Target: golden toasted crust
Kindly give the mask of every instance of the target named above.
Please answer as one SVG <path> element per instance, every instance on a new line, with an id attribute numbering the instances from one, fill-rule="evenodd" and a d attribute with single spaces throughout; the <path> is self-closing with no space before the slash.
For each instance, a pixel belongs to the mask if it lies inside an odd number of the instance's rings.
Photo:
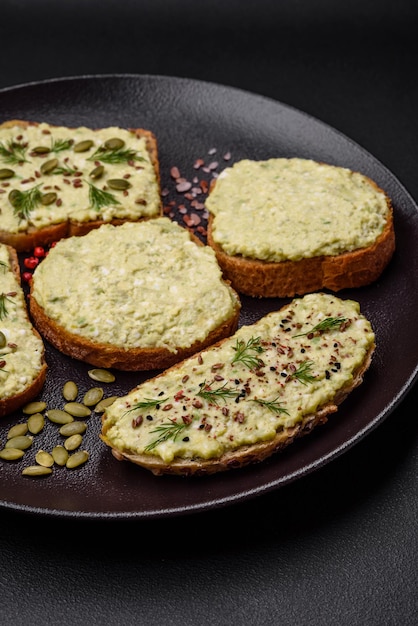
<path id="1" fill-rule="evenodd" d="M 212 232 L 213 216 L 209 215 L 207 241 L 214 251 L 225 276 L 239 293 L 256 297 L 292 297 L 323 289 L 329 289 L 335 292 L 348 288 L 355 288 L 365 286 L 377 280 L 391 259 L 395 249 L 395 237 L 393 219 L 393 211 L 390 199 L 385 195 L 388 209 L 386 225 L 382 233 L 371 246 L 337 255 L 306 258 L 296 261 L 270 262 L 226 254 L 214 241 Z M 381 191 L 374 181 L 368 179 L 371 185 Z"/>
<path id="2" fill-rule="evenodd" d="M 34 399 L 39 394 L 43 387 L 46 378 L 47 366 L 43 355 L 41 368 L 35 379 L 21 392 L 13 396 L 0 399 L 0 418 L 15 411 L 25 404 Z M 10 265 L 18 280 L 20 281 L 20 272 L 17 254 L 13 248 L 8 247 L 10 261 Z M 38 332 L 35 328 L 31 328 L 33 332 L 40 340 L 41 338 Z"/>
<path id="3" fill-rule="evenodd" d="M 302 420 L 293 427 L 282 430 L 271 440 L 241 447 L 227 452 L 217 459 L 189 459 L 185 460 L 175 459 L 169 463 L 165 463 L 162 459 L 155 456 L 140 454 L 124 453 L 114 447 L 106 436 L 105 415 L 102 416 L 102 429 L 101 438 L 112 450 L 113 455 L 118 461 L 126 460 L 149 470 L 156 476 L 168 474 L 186 476 L 202 476 L 242 467 L 265 460 L 273 454 L 282 450 L 297 439 L 311 432 L 316 426 L 326 423 L 329 415 L 337 411 L 338 407 L 348 395 L 352 391 L 362 383 L 364 375 L 370 365 L 375 347 L 374 343 L 365 356 L 363 362 L 353 374 L 351 383 L 340 389 L 331 403 L 319 407 L 315 413 L 304 416 Z M 180 364 L 175 364 L 172 369 L 176 368 Z"/>
<path id="4" fill-rule="evenodd" d="M 0 229 L 0 241 L 14 248 L 19 252 L 27 252 L 32 250 L 36 245 L 46 246 L 65 237 L 81 235 L 85 234 L 91 230 L 99 227 L 105 222 L 102 220 L 97 220 L 86 222 L 77 222 L 72 220 L 68 220 L 62 223 L 54 224 L 38 229 L 31 226 L 26 232 L 12 233 Z M 160 169 L 158 155 L 158 149 L 156 137 L 151 131 L 140 128 L 127 130 L 133 133 L 139 138 L 145 137 L 147 147 L 156 176 L 159 188 L 160 186 Z M 11 128 L 15 126 L 19 126 L 23 128 L 30 126 L 38 126 L 38 122 L 22 120 L 10 120 L 0 124 L 0 128 Z M 118 225 L 130 220 L 120 219 L 115 219 L 107 223 Z M 162 202 L 160 208 L 160 215 L 162 215 Z"/>

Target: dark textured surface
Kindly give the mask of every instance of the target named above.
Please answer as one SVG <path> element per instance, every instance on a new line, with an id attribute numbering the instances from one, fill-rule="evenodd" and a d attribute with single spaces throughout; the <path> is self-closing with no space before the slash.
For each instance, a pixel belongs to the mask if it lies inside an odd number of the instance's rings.
<path id="1" fill-rule="evenodd" d="M 332 624 L 417 624 L 417 472 L 418 466 L 417 385 L 381 424 L 351 449 L 315 472 L 277 490 L 215 510 L 166 519 L 109 521 L 65 519 L 0 510 L 0 623 L 131 624 Z M 331 1 L 243 2 L 145 2 L 16 0 L 2 3 L 1 33 L 4 55 L 0 87 L 50 78 L 90 74 L 126 73 L 182 76 L 229 85 L 261 94 L 302 110 L 344 133 L 371 153 L 403 184 L 415 201 L 418 197 L 417 169 L 418 95 L 414 69 L 418 60 L 416 37 L 417 10 L 413 2 L 383 3 L 366 1 L 337 6 Z M 294 141 L 315 155 L 323 155 L 331 138 L 331 159 L 357 159 L 383 182 L 389 181 L 399 213 L 396 219 L 401 245 L 388 275 L 372 289 L 373 297 L 365 303 L 377 322 L 383 346 L 367 384 L 383 408 L 417 357 L 414 298 L 416 294 L 416 219 L 409 197 L 388 172 L 354 145 L 334 151 L 334 133 L 325 131 L 319 143 L 310 123 L 298 129 Z M 174 89 L 163 99 L 156 91 L 145 111 L 138 105 L 138 113 L 151 121 L 163 113 L 162 160 L 165 173 L 171 164 L 170 140 L 184 133 L 181 166 L 190 167 L 189 151 L 231 138 L 234 156 L 252 150 L 261 157 L 294 129 L 258 130 L 267 126 L 244 96 L 235 108 L 236 116 L 225 122 L 226 100 L 218 107 L 218 87 L 203 93 L 190 82 L 190 96 L 179 109 L 179 92 Z M 89 92 L 80 82 L 70 98 L 59 90 L 42 100 L 38 86 L 22 92 L 22 103 L 15 99 L 6 113 L 35 110 L 37 115 L 77 121 L 82 107 L 84 120 L 134 119 L 131 80 L 119 103 L 108 97 L 114 87 L 106 82 Z M 114 497 L 125 507 L 123 489 L 113 495 L 111 486 L 93 478 L 91 499 Z M 300 444 L 300 453 L 309 457 L 327 436 L 324 431 Z M 356 406 L 356 425 L 368 408 L 362 392 L 350 407 Z M 70 506 L 79 496 L 76 484 L 65 495 L 63 506 Z M 242 110 L 255 122 L 243 130 Z M 332 425 L 337 432 L 345 422 L 343 413 Z M 45 487 L 36 487 L 52 500 L 58 496 Z M 223 478 L 221 487 L 227 494 L 232 478 Z M 400 277 L 395 286 L 389 284 L 390 271 Z M 250 481 L 265 469 L 246 472 Z M 219 493 L 207 484 L 205 497 Z M 293 140 L 284 139 L 287 150 L 294 150 Z M 194 500 L 198 489 L 192 487 L 187 497 Z M 90 498 L 87 486 L 82 482 L 86 503 Z M 397 341 L 410 333 L 410 342 Z"/>

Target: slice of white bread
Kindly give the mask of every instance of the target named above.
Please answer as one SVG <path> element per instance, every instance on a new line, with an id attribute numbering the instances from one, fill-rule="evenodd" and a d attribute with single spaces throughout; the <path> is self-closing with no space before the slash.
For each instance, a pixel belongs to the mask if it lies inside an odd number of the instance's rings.
<path id="1" fill-rule="evenodd" d="M 299 158 L 278 158 L 265 161 L 243 160 L 224 170 L 212 186 L 205 205 L 209 212 L 208 243 L 214 249 L 225 276 L 239 293 L 259 297 L 291 297 L 323 289 L 335 291 L 368 285 L 379 277 L 389 262 L 395 250 L 395 237 L 391 201 L 383 190 L 368 177 L 344 168 Z"/>
<path id="2" fill-rule="evenodd" d="M 0 241 L 12 246 L 19 252 L 32 250 L 37 245 L 45 246 L 64 237 L 83 234 L 103 223 L 121 224 L 125 221 L 135 221 L 161 215 L 160 173 L 156 138 L 151 131 L 144 129 L 124 129 L 116 127 L 93 129 L 82 126 L 75 128 L 21 120 L 10 120 L 0 125 Z"/>
<path id="3" fill-rule="evenodd" d="M 353 389 L 359 385 L 370 363 L 375 346 L 375 336 L 370 323 L 361 313 L 357 302 L 321 292 L 295 299 L 280 310 L 267 315 L 252 325 L 243 326 L 231 337 L 224 340 L 141 384 L 107 408 L 103 416 L 101 437 L 118 460 L 127 460 L 151 470 L 154 474 L 203 475 L 236 468 L 265 459 L 326 420 Z"/>
<path id="4" fill-rule="evenodd" d="M 45 382 L 47 367 L 45 362 L 43 341 L 29 319 L 24 295 L 21 287 L 19 266 L 16 251 L 8 246 L 0 243 L 0 418 L 15 411 L 28 402 L 34 399 L 42 389 Z"/>
<path id="5" fill-rule="evenodd" d="M 213 251 L 193 237 L 191 233 L 165 216 L 139 222 L 131 222 L 118 226 L 104 225 L 83 236 L 67 238 L 57 243 L 35 270 L 31 285 L 30 309 L 35 325 L 43 337 L 64 354 L 100 367 L 112 367 L 122 370 L 142 370 L 161 369 L 171 365 L 216 341 L 233 333 L 237 328 L 241 304 L 238 295 L 223 278 Z"/>

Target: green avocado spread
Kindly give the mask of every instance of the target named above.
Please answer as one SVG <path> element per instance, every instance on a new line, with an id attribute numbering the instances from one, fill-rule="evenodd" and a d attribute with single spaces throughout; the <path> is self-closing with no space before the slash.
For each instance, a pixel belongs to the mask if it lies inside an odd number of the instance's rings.
<path id="1" fill-rule="evenodd" d="M 17 395 L 25 390 L 38 375 L 43 365 L 44 346 L 40 337 L 33 332 L 33 328 L 29 320 L 23 292 L 10 264 L 9 254 L 6 246 L 0 244 L 0 400 Z"/>
<path id="2" fill-rule="evenodd" d="M 213 251 L 207 246 L 199 245 L 192 240 L 188 231 L 165 216 L 140 222 L 129 222 L 119 226 L 106 224 L 86 235 L 60 240 L 33 273 L 32 294 L 47 316 L 69 332 L 89 339 L 94 342 L 125 348 L 165 348 L 173 352 L 180 348 L 190 347 L 194 342 L 205 340 L 209 333 L 231 318 L 240 306 L 237 294 L 224 282 Z"/>
<path id="3" fill-rule="evenodd" d="M 25 232 L 29 227 L 39 228 L 68 221 L 79 222 L 102 220 L 106 222 L 116 219 L 135 219 L 160 215 L 161 204 L 159 184 L 144 137 L 138 138 L 134 132 L 116 127 L 111 127 L 95 130 L 86 127 L 70 128 L 42 123 L 24 128 L 18 126 L 0 129 L 0 196 L 1 230 L 13 233 Z"/>
<path id="4" fill-rule="evenodd" d="M 177 459 L 212 459 L 241 446 L 272 440 L 278 433 L 293 426 L 325 405 L 333 402 L 339 390 L 349 388 L 356 372 L 363 364 L 367 355 L 374 347 L 375 336 L 369 321 L 361 314 L 358 303 L 321 293 L 296 299 L 280 311 L 270 313 L 253 325 L 243 326 L 233 336 L 168 370 L 158 377 L 146 381 L 106 409 L 103 425 L 103 439 L 122 453 L 155 455 L 167 463 Z"/>
<path id="5" fill-rule="evenodd" d="M 212 232 L 214 241 L 229 255 L 276 262 L 326 255 L 336 255 L 371 245 L 383 231 L 387 220 L 388 208 L 386 195 L 361 174 L 345 168 L 319 163 L 308 159 L 292 158 L 275 158 L 263 161 L 242 160 L 222 172 L 206 202 L 206 207 L 213 216 Z"/>

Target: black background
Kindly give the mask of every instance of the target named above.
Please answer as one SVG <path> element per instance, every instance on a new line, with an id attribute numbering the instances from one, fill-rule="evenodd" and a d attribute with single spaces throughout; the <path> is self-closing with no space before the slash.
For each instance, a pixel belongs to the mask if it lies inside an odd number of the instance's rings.
<path id="1" fill-rule="evenodd" d="M 60 520 L 0 511 L 0 624 L 166 624 L 417 625 L 418 498 L 417 493 L 418 444 L 417 385 L 381 426 L 349 452 L 313 474 L 289 486 L 246 503 L 219 510 L 165 520 L 111 522 Z M 118 1 L 114 0 L 2 0 L 0 22 L 1 59 L 0 88 L 56 77 L 120 73 L 153 74 L 194 78 L 242 88 L 297 107 L 341 131 L 372 153 L 398 177 L 417 202 L 418 198 L 418 6 L 414 1 L 383 2 L 368 0 L 339 3 L 332 0 L 239 1 L 181 0 Z M 411 320 L 411 332 L 416 332 L 416 320 Z"/>

